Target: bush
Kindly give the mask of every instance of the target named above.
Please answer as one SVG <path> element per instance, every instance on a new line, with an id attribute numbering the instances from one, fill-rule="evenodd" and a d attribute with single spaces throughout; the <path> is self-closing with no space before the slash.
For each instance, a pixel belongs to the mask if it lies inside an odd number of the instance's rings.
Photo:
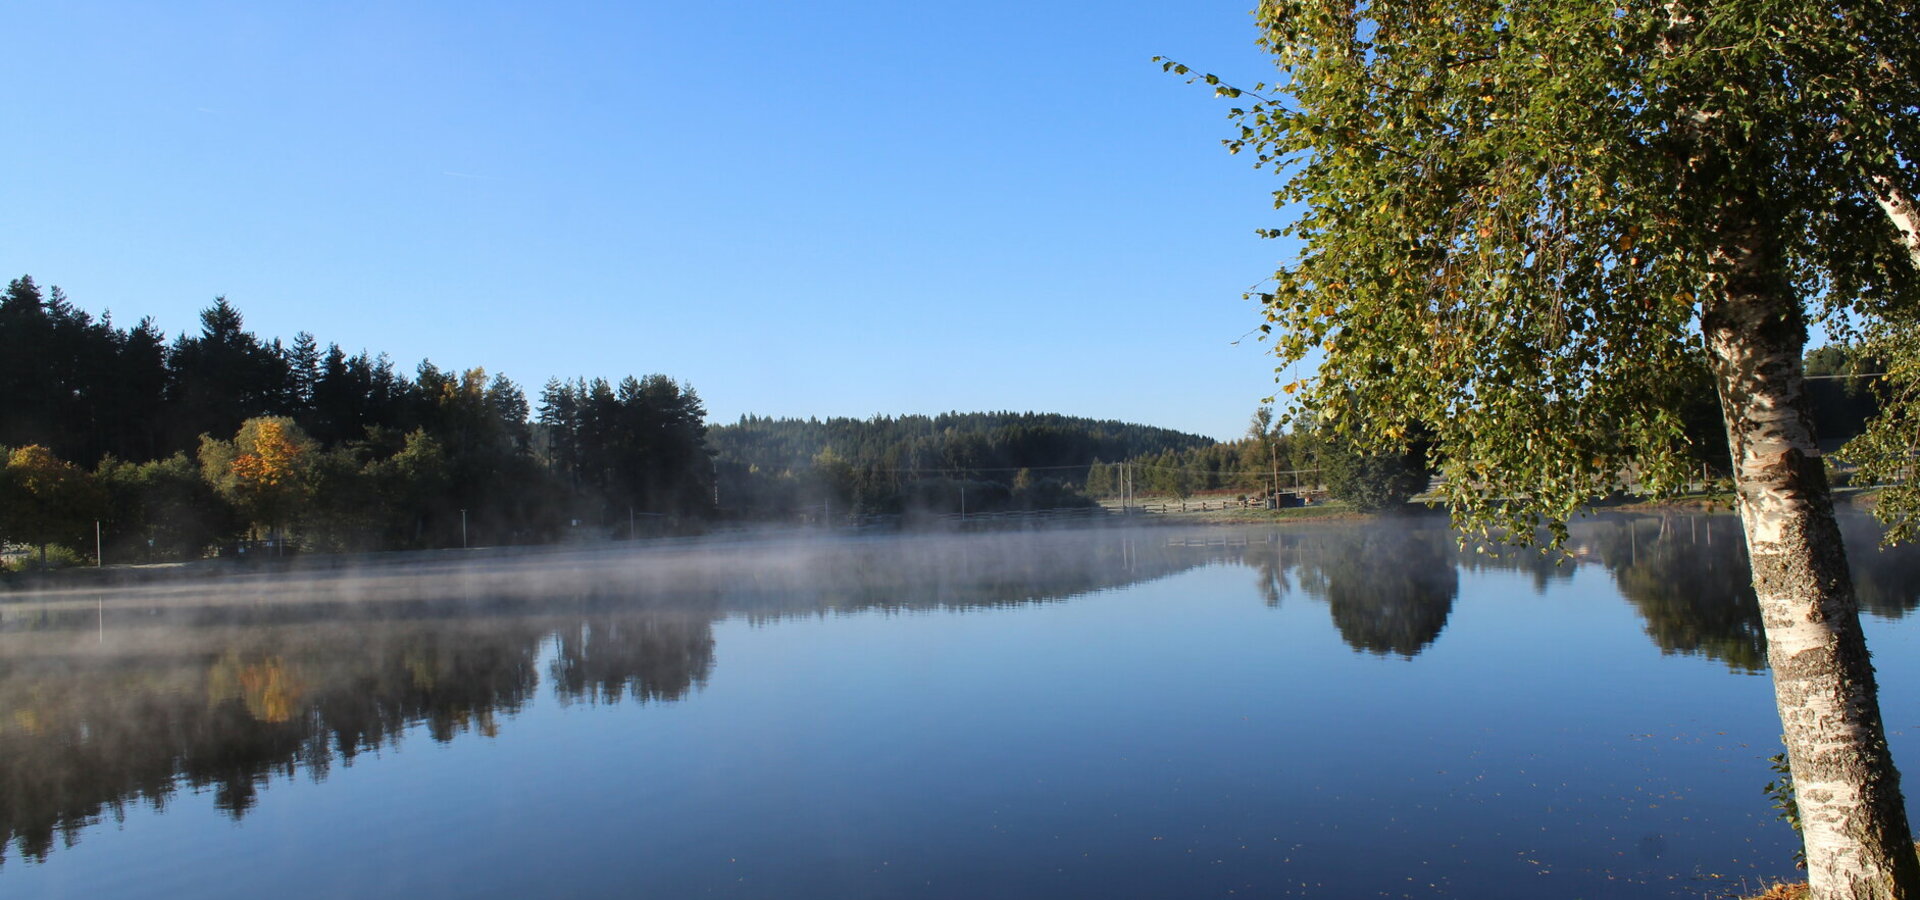
<path id="1" fill-rule="evenodd" d="M 1416 450 L 1401 454 L 1368 454 L 1337 446 L 1324 446 L 1321 451 L 1320 465 L 1323 477 L 1331 494 L 1364 513 L 1397 510 L 1428 485 L 1428 477 L 1423 453 Z"/>
<path id="2" fill-rule="evenodd" d="M 15 557 L 4 560 L 4 566 L 8 571 L 23 572 L 58 569 L 91 564 L 90 559 L 63 545 L 51 544 L 46 547 L 46 558 L 43 564 L 38 547 L 22 557 Z"/>

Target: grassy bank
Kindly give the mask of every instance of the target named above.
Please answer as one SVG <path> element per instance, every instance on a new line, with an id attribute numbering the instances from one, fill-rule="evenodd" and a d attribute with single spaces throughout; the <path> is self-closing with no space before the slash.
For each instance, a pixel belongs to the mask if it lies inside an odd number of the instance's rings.
<path id="1" fill-rule="evenodd" d="M 1809 894 L 1809 886 L 1803 882 L 1777 882 L 1761 893 L 1750 895 L 1740 898 L 1740 900 L 1804 900 Z M 1920 853 L 1920 843 L 1915 844 L 1916 853 Z"/>
<path id="2" fill-rule="evenodd" d="M 1239 507 L 1232 498 L 1200 495 L 1183 501 L 1169 496 L 1136 497 L 1131 505 L 1134 514 L 1201 523 L 1253 524 L 1310 520 L 1367 519 L 1379 514 L 1360 513 L 1344 501 L 1330 500 L 1304 506 L 1269 509 Z M 1723 513 L 1734 511 L 1734 496 L 1729 493 L 1705 493 L 1661 500 L 1630 497 L 1599 500 L 1592 505 L 1593 511 L 1649 514 L 1666 512 Z M 1437 516 L 1446 514 L 1444 506 L 1428 505 L 1428 497 L 1417 498 L 1394 516 Z M 1099 505 L 1117 515 L 1122 508 L 1116 499 L 1102 499 Z M 1835 499 L 1845 502 L 1849 498 L 1842 496 Z"/>
<path id="3" fill-rule="evenodd" d="M 1196 496 L 1184 501 L 1171 497 L 1136 497 L 1130 507 L 1133 515 L 1198 524 L 1254 524 L 1311 520 L 1361 519 L 1368 517 L 1342 502 L 1332 501 L 1305 506 L 1274 509 L 1242 508 L 1229 497 Z M 1117 500 L 1107 499 L 1098 502 L 1109 513 L 1119 515 L 1123 509 Z"/>

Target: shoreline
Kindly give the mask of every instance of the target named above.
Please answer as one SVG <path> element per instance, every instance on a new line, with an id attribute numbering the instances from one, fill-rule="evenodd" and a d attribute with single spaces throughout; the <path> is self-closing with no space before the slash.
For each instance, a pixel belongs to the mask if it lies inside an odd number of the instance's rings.
<path id="1" fill-rule="evenodd" d="M 1126 511 L 1110 500 L 1098 501 L 1089 514 L 1053 518 L 989 513 L 966 519 L 945 517 L 882 525 L 859 525 L 837 528 L 778 523 L 728 524 L 703 533 L 622 540 L 576 540 L 545 544 L 304 554 L 246 559 L 211 557 L 185 561 L 79 566 L 33 572 L 0 572 L 0 604 L 12 595 L 237 576 L 308 572 L 317 573 L 421 563 L 443 565 L 524 557 L 549 557 L 623 550 L 638 551 L 698 545 L 753 544 L 786 540 L 891 534 L 928 535 L 1086 527 L 1215 527 L 1278 526 L 1323 522 L 1360 522 L 1386 518 L 1416 521 L 1448 518 L 1446 509 L 1418 500 L 1393 513 L 1361 513 L 1339 501 L 1273 509 L 1237 507 L 1223 497 L 1204 496 L 1182 502 L 1169 496 L 1137 499 Z M 1731 494 L 1715 493 L 1657 500 L 1625 499 L 1597 502 L 1581 515 L 1734 514 Z M 1842 511 L 1870 512 L 1875 491 L 1870 488 L 1835 488 L 1834 504 Z"/>

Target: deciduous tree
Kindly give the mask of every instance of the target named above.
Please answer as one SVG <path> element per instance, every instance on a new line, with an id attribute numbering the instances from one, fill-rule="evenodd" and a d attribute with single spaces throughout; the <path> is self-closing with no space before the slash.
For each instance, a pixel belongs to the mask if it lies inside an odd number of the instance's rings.
<path id="1" fill-rule="evenodd" d="M 199 557 L 205 548 L 233 530 L 233 512 L 203 477 L 201 468 L 181 452 L 169 457 L 137 464 L 112 457 L 104 458 L 94 474 L 106 497 L 106 553 L 114 562 L 190 559 Z"/>
<path id="2" fill-rule="evenodd" d="M 1920 241 L 1911 198 L 1920 190 L 1920 25 L 1912 4 L 1549 0 L 1427 0 L 1413 4 L 1262 0 L 1255 15 L 1281 71 L 1276 83 L 1245 90 L 1203 77 L 1238 101 L 1239 134 L 1227 144 L 1286 174 L 1275 201 L 1298 218 L 1273 234 L 1297 238 L 1301 249 L 1259 296 L 1283 366 L 1321 356 L 1317 377 L 1282 386 L 1318 426 L 1372 450 L 1404 450 L 1417 423 L 1428 423 L 1460 524 L 1529 536 L 1540 521 L 1562 537 L 1565 520 L 1630 469 L 1653 491 L 1675 488 L 1690 474 L 1685 416 L 1668 401 L 1692 354 L 1705 351 L 1724 413 L 1738 495 L 1806 837 L 1811 890 L 1816 898 L 1920 896 L 1920 877 L 1806 399 L 1800 362 L 1810 316 L 1840 328 L 1862 319 L 1893 343 L 1911 348 Z"/>
<path id="3" fill-rule="evenodd" d="M 312 497 L 312 477 L 318 447 L 291 419 L 284 417 L 259 417 L 245 420 L 232 441 L 221 441 L 203 435 L 199 455 L 204 477 L 224 499 L 233 504 L 249 522 L 273 533 L 287 526 Z"/>
<path id="4" fill-rule="evenodd" d="M 46 563 L 48 545 L 59 542 L 79 545 L 90 530 L 90 524 L 101 511 L 101 495 L 92 477 L 84 470 L 57 457 L 44 446 L 30 445 L 12 451 L 0 476 L 0 537 L 38 546 L 42 565 Z"/>
<path id="5" fill-rule="evenodd" d="M 1354 449 L 1339 440 L 1321 441 L 1317 459 L 1320 475 L 1332 496 L 1349 503 L 1357 510 L 1368 513 L 1397 511 L 1405 507 L 1412 497 L 1426 488 L 1429 479 L 1421 455 L 1415 450 L 1404 452 L 1367 452 Z"/>

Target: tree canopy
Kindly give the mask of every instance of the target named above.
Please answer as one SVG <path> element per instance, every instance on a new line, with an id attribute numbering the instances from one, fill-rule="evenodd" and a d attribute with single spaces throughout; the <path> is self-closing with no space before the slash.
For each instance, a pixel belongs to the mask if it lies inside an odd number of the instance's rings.
<path id="1" fill-rule="evenodd" d="M 4 467 L 0 467 L 0 538 L 17 540 L 39 547 L 44 563 L 48 545 L 62 541 L 77 544 L 92 514 L 99 507 L 99 491 L 94 479 L 84 470 L 55 456 L 44 446 L 29 445 L 7 453 Z"/>
<path id="2" fill-rule="evenodd" d="M 752 505 L 764 513 L 826 503 L 843 510 L 866 513 L 894 513 L 914 509 L 944 512 L 1071 506 L 1087 502 L 1072 489 L 1084 486 L 1090 493 L 1111 486 L 1110 472 L 1099 461 L 1154 455 L 1167 463 L 1177 454 L 1200 453 L 1217 446 L 1211 439 L 1159 427 L 1054 414 L 1000 412 L 815 419 L 775 419 L 750 415 L 712 430 L 723 504 L 731 509 Z M 1016 484 L 1023 469 L 1028 473 L 1025 485 Z"/>
<path id="3" fill-rule="evenodd" d="M 1920 119 L 1913 12 L 1897 4 L 1716 3 L 1691 12 L 1676 4 L 1475 0 L 1370 5 L 1268 0 L 1256 12 L 1281 77 L 1246 91 L 1205 75 L 1221 94 L 1245 101 L 1229 146 L 1284 174 L 1275 206 L 1301 211 L 1296 221 L 1266 234 L 1298 239 L 1303 249 L 1258 295 L 1281 367 L 1321 358 L 1317 376 L 1281 385 L 1301 416 L 1372 447 L 1401 450 L 1416 427 L 1431 426 L 1454 506 L 1470 522 L 1534 512 L 1560 522 L 1631 467 L 1655 491 L 1684 482 L 1690 442 L 1683 413 L 1667 403 L 1699 349 L 1710 273 L 1730 270 L 1719 235 L 1732 217 L 1776 226 L 1777 275 L 1835 329 L 1860 316 L 1903 315 L 1920 295 L 1920 280 L 1881 204 L 1887 184 L 1912 185 Z M 1519 493 L 1533 499 L 1524 508 L 1502 502 Z"/>
<path id="4" fill-rule="evenodd" d="M 1691 476 L 1687 414 L 1673 403 L 1703 356 L 1722 405 L 1734 479 L 1807 845 L 1813 897 L 1920 897 L 1920 875 L 1883 725 L 1801 369 L 1809 322 L 1868 337 L 1898 377 L 1887 411 L 1908 422 L 1867 436 L 1880 466 L 1904 466 L 1920 395 L 1899 385 L 1919 371 L 1913 316 L 1920 302 L 1920 15 L 1910 4 L 1738 0 L 1698 5 L 1679 0 L 1425 0 L 1409 3 L 1262 0 L 1254 14 L 1281 75 L 1247 90 L 1200 76 L 1237 101 L 1238 135 L 1226 143 L 1285 176 L 1275 204 L 1299 215 L 1269 235 L 1297 238 L 1301 249 L 1258 295 L 1281 367 L 1318 359 L 1316 375 L 1281 386 L 1316 428 L 1365 450 L 1400 451 L 1428 436 L 1458 523 L 1527 543 L 1543 520 L 1556 543 L 1565 539 L 1567 518 L 1627 477 L 1658 495 Z M 1920 495 L 1899 490 L 1883 503 L 1898 518 Z"/>
<path id="5" fill-rule="evenodd" d="M 1095 459 L 1209 450 L 1208 438 L 1150 426 L 1039 413 L 957 413 L 867 419 L 788 420 L 749 416 L 710 431 L 703 402 L 692 386 L 664 374 L 550 381 L 540 393 L 537 421 L 524 391 L 510 379 L 481 368 L 447 368 L 422 360 L 409 376 L 383 354 L 348 351 L 301 331 L 288 342 L 251 333 L 237 304 L 219 297 L 199 315 L 198 327 L 169 340 L 147 319 L 129 330 L 79 309 L 60 291 L 21 275 L 0 294 L 0 445 L 31 449 L 35 467 L 75 474 L 85 496 L 49 506 L 58 521 L 48 526 L 28 499 L 0 503 L 0 540 L 44 542 L 74 550 L 98 548 L 113 563 L 190 558 L 255 528 L 281 529 L 308 550 L 345 551 L 540 542 L 570 535 L 692 529 L 713 516 L 788 518 L 796 515 L 1050 508 L 1086 504 L 1079 490 Z M 0 468 L 0 492 L 28 489 Z"/>

